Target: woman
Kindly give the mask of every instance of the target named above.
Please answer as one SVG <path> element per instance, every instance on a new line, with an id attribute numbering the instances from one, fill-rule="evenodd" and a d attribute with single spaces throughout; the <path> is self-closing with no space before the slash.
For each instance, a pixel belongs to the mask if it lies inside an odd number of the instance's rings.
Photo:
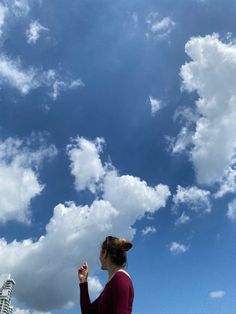
<path id="1" fill-rule="evenodd" d="M 88 264 L 84 263 L 78 270 L 78 275 L 80 283 L 80 302 L 82 314 L 131 314 L 134 295 L 134 291 L 132 281 L 128 273 L 124 269 L 127 262 L 126 252 L 133 246 L 132 243 L 126 240 L 111 236 L 108 236 L 102 244 L 99 258 L 101 265 L 101 269 L 108 271 L 108 281 L 106 284 L 104 289 L 98 298 L 92 303 L 91 302 L 89 297 L 87 280 L 88 276 Z"/>

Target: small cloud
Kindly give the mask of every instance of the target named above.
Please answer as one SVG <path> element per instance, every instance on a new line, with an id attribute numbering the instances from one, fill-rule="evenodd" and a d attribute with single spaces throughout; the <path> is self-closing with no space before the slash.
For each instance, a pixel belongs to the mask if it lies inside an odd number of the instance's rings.
<path id="1" fill-rule="evenodd" d="M 185 188 L 178 185 L 177 188 L 177 192 L 174 196 L 173 198 L 173 202 L 177 207 L 181 204 L 185 204 L 193 211 L 198 212 L 196 213 L 202 212 L 207 213 L 211 212 L 211 204 L 209 199 L 210 195 L 210 192 L 206 190 L 200 189 L 199 188 L 195 186 L 191 187 L 187 187 Z"/>
<path id="2" fill-rule="evenodd" d="M 227 217 L 231 220 L 236 220 L 236 199 L 233 200 L 233 201 L 228 204 L 228 206 Z"/>
<path id="3" fill-rule="evenodd" d="M 24 95 L 28 94 L 28 92 L 32 89 L 38 88 L 40 84 L 37 78 L 37 70 L 33 68 L 25 69 L 24 70 L 19 59 L 15 60 L 11 60 L 11 59 L 3 55 L 0 55 L 0 82 L 4 82 L 16 88 Z"/>
<path id="4" fill-rule="evenodd" d="M 169 17 L 159 18 L 159 14 L 156 12 L 151 12 L 146 19 L 146 23 L 148 24 L 149 28 L 149 30 L 145 37 L 149 38 L 151 36 L 157 37 L 159 39 L 163 39 L 167 37 L 175 27 L 175 22 Z"/>
<path id="5" fill-rule="evenodd" d="M 189 129 L 185 126 L 184 126 L 176 138 L 166 137 L 167 140 L 169 145 L 169 150 L 174 154 L 181 153 L 186 150 L 186 149 L 192 142 L 192 140 L 193 132 L 189 131 Z"/>
<path id="6" fill-rule="evenodd" d="M 156 228 L 154 227 L 149 226 L 145 227 L 145 228 L 141 230 L 142 235 L 144 236 L 150 233 L 155 233 L 156 232 Z"/>
<path id="7" fill-rule="evenodd" d="M 225 291 L 221 290 L 217 291 L 213 291 L 209 293 L 209 296 L 214 299 L 216 299 L 223 298 L 225 295 Z"/>
<path id="8" fill-rule="evenodd" d="M 170 245 L 169 249 L 172 254 L 175 255 L 179 254 L 184 253 L 190 248 L 182 244 L 176 242 L 172 242 Z"/>
<path id="9" fill-rule="evenodd" d="M 84 87 L 85 85 L 82 81 L 81 79 L 72 80 L 65 78 L 62 79 L 58 74 L 56 71 L 51 69 L 46 73 L 45 74 L 45 81 L 48 86 L 52 86 L 52 91 L 49 95 L 54 99 L 52 100 L 56 100 L 61 92 L 70 89 L 74 89 L 80 87 Z"/>
<path id="10" fill-rule="evenodd" d="M 175 221 L 175 225 L 180 225 L 188 223 L 190 221 L 190 217 L 183 212 L 179 218 Z"/>
<path id="11" fill-rule="evenodd" d="M 151 108 L 152 115 L 155 115 L 158 111 L 164 107 L 164 105 L 160 100 L 156 99 L 151 96 L 149 96 L 149 97 Z"/>
<path id="12" fill-rule="evenodd" d="M 132 20 L 133 20 L 135 25 L 139 24 L 138 23 L 138 16 L 136 12 L 133 12 L 132 16 Z"/>
<path id="13" fill-rule="evenodd" d="M 41 25 L 38 21 L 35 21 L 31 23 L 28 30 L 26 32 L 27 42 L 30 44 L 35 44 L 37 41 L 39 37 L 41 32 L 43 31 L 47 31 L 48 29 Z"/>

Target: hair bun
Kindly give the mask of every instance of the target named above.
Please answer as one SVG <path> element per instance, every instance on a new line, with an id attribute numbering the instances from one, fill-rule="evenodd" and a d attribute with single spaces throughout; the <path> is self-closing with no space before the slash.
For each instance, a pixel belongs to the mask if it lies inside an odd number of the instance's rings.
<path id="1" fill-rule="evenodd" d="M 133 244 L 129 241 L 125 239 L 120 239 L 119 242 L 119 244 L 122 250 L 127 251 L 132 248 Z"/>

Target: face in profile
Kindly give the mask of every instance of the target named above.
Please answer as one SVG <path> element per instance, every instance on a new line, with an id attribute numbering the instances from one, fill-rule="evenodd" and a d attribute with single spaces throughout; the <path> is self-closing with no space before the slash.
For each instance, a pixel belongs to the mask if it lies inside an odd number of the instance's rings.
<path id="1" fill-rule="evenodd" d="M 101 268 L 102 270 L 106 270 L 107 269 L 105 265 L 106 257 L 106 251 L 104 252 L 103 253 L 101 248 L 99 258 L 101 264 Z"/>

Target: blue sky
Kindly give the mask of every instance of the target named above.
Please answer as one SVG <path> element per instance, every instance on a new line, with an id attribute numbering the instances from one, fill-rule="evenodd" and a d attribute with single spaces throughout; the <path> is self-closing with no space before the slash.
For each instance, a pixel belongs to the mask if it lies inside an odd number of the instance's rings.
<path id="1" fill-rule="evenodd" d="M 99 269 L 99 245 L 106 236 L 112 234 L 132 240 L 135 245 L 129 253 L 128 271 L 132 277 L 135 290 L 133 314 L 233 314 L 236 310 L 235 292 L 236 288 L 235 251 L 236 219 L 236 123 L 236 28 L 235 23 L 236 5 L 234 1 L 189 0 L 175 1 L 128 0 L 114 1 L 92 1 L 0 0 L 0 239 L 0 282 L 10 273 L 16 282 L 13 301 L 16 314 L 29 314 L 38 312 L 65 313 L 79 313 L 79 292 L 76 270 L 85 260 L 91 265 L 89 283 L 92 300 L 99 294 L 106 282 L 108 275 Z"/>

